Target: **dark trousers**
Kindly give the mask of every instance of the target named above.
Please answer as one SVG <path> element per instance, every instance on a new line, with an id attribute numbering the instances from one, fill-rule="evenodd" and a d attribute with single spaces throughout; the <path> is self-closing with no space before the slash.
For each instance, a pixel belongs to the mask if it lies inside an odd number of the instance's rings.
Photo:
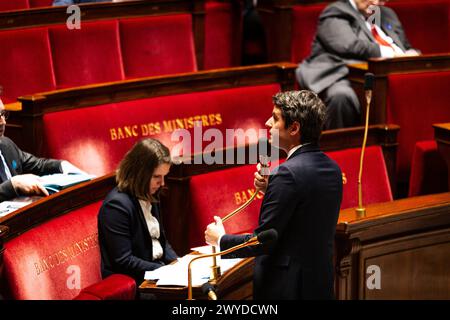
<path id="1" fill-rule="evenodd" d="M 350 82 L 346 79 L 341 79 L 320 93 L 321 98 L 327 107 L 327 118 L 325 124 L 325 130 L 356 126 L 361 124 L 361 107 L 357 95 L 351 87 Z"/>

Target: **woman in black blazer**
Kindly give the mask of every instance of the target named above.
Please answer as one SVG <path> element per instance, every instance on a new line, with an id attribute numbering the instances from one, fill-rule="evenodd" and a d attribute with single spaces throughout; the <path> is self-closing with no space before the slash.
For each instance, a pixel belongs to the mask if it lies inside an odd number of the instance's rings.
<path id="1" fill-rule="evenodd" d="M 127 153 L 121 162 L 116 173 L 117 187 L 108 194 L 100 209 L 98 217 L 98 231 L 101 254 L 101 267 L 102 277 L 106 277 L 114 273 L 126 274 L 134 278 L 139 285 L 143 280 L 145 271 L 154 270 L 176 259 L 177 255 L 166 239 L 158 198 L 159 191 L 164 185 L 164 178 L 168 173 L 171 165 L 170 154 L 168 148 L 155 139 L 148 138 L 140 141 Z"/>

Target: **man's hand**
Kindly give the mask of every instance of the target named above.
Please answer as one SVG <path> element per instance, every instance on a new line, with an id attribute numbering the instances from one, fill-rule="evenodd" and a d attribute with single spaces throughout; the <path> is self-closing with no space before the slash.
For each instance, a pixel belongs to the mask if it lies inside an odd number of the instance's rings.
<path id="1" fill-rule="evenodd" d="M 254 179 L 254 186 L 263 193 L 265 193 L 267 189 L 268 182 L 268 178 L 267 176 L 263 176 L 259 173 L 261 170 L 261 165 L 259 162 L 257 165 L 257 172 L 254 173 L 255 178 Z"/>
<path id="2" fill-rule="evenodd" d="M 222 220 L 219 216 L 214 216 L 214 218 L 215 222 L 208 225 L 205 231 L 205 240 L 207 244 L 215 246 L 219 246 L 219 238 L 225 234 L 225 230 L 223 226 Z"/>
<path id="3" fill-rule="evenodd" d="M 42 184 L 38 176 L 31 174 L 25 174 L 21 175 L 16 175 L 11 178 L 11 182 L 16 192 L 17 193 L 23 195 L 43 195 L 48 196 L 49 194 L 48 192 Z"/>

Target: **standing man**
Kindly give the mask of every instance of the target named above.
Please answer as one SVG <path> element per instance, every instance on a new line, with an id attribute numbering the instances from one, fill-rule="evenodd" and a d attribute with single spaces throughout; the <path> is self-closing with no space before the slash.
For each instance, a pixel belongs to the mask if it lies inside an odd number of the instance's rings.
<path id="1" fill-rule="evenodd" d="M 261 246 L 248 247 L 230 254 L 230 258 L 234 257 L 257 256 L 254 273 L 254 299 L 330 299 L 334 298 L 333 281 L 333 243 L 342 195 L 342 174 L 336 163 L 319 150 L 318 144 L 325 115 L 325 105 L 315 93 L 304 90 L 279 93 L 273 97 L 274 106 L 272 115 L 266 123 L 270 130 L 270 142 L 280 141 L 278 147 L 286 151 L 288 155 L 287 160 L 272 172 L 268 180 L 255 172 L 255 186 L 265 194 L 260 212 L 259 225 L 255 230 L 256 234 L 272 228 L 278 232 L 278 240 L 269 248 Z M 206 243 L 219 246 L 222 251 L 248 240 L 251 235 L 226 235 L 221 219 L 215 216 L 215 223 L 210 224 L 205 231 Z"/>
<path id="2" fill-rule="evenodd" d="M 318 27 L 316 35 L 312 45 L 311 55 L 300 64 L 296 72 L 299 83 L 302 88 L 311 90 L 319 94 L 327 106 L 327 117 L 325 129 L 333 129 L 358 125 L 360 121 L 360 106 L 359 101 L 347 78 L 348 72 L 347 64 L 364 61 L 370 58 L 382 57 L 387 58 L 402 56 L 418 55 L 418 51 L 411 48 L 398 17 L 392 9 L 380 5 L 380 0 L 342 0 L 333 3 L 326 7 L 319 17 Z"/>
<path id="3" fill-rule="evenodd" d="M 47 196 L 48 192 L 42 184 L 39 178 L 40 175 L 44 175 L 56 173 L 85 173 L 67 161 L 39 158 L 34 156 L 19 149 L 12 140 L 4 136 L 6 125 L 6 120 L 10 112 L 5 109 L 1 97 L 0 100 L 0 202 L 24 195 L 42 195 Z M 2 87 L 0 87 L 0 97 L 2 92 Z"/>

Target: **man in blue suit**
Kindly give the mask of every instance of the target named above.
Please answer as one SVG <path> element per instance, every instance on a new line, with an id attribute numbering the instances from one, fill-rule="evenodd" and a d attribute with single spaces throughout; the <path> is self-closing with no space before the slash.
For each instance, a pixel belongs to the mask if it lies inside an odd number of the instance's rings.
<path id="1" fill-rule="evenodd" d="M 255 299 L 330 299 L 334 298 L 333 281 L 333 243 L 342 195 L 342 174 L 336 163 L 319 150 L 318 144 L 326 111 L 324 104 L 316 94 L 310 91 L 303 90 L 278 93 L 273 98 L 274 106 L 272 115 L 266 124 L 270 129 L 270 141 L 274 143 L 278 140 L 279 148 L 287 152 L 287 160 L 271 173 L 268 181 L 258 173 L 255 174 L 255 186 L 265 193 L 260 212 L 259 224 L 254 233 L 258 234 L 263 231 L 274 228 L 278 234 L 277 241 L 269 247 L 260 245 L 242 249 L 229 254 L 227 258 L 257 256 L 254 272 L 254 288 L 253 293 Z M 244 242 L 252 235 L 234 235 L 226 234 L 220 218 L 214 216 L 215 222 L 208 226 L 205 232 L 206 242 L 212 245 L 219 245 L 222 251 Z"/>

